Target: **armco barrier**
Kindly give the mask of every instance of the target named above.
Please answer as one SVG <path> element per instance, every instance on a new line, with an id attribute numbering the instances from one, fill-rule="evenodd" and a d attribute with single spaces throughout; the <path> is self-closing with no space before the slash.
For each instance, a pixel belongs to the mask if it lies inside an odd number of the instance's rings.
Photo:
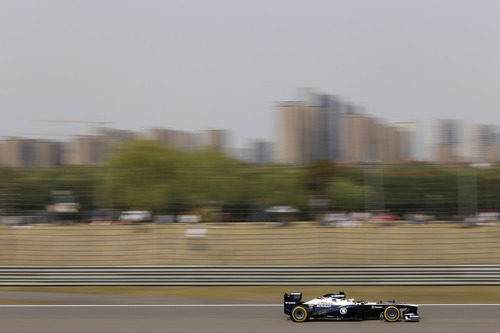
<path id="1" fill-rule="evenodd" d="M 154 285 L 173 286 L 178 285 L 191 286 L 214 285 L 500 285 L 500 265 L 375 265 L 370 266 L 255 266 L 95 266 L 0 266 L 0 286 L 55 286 L 124 285 L 137 286 Z"/>

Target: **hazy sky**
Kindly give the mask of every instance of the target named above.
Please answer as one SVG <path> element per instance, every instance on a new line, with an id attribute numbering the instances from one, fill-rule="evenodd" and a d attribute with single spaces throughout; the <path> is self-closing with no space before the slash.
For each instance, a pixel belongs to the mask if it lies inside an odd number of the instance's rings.
<path id="1" fill-rule="evenodd" d="M 171 0 L 149 1 L 0 0 L 0 136 L 36 133 L 82 133 L 88 129 L 83 125 L 42 123 L 38 119 L 55 119 L 115 122 L 114 127 L 137 130 L 153 126 L 193 130 L 224 128 L 234 130 L 238 145 L 246 138 L 272 138 L 274 125 L 273 102 L 292 99 L 297 87 L 313 87 L 363 106 L 368 113 L 387 118 L 423 119 L 434 118 L 458 118 L 470 121 L 500 124 L 500 1 L 417 0 L 413 1 L 255 0 Z"/>

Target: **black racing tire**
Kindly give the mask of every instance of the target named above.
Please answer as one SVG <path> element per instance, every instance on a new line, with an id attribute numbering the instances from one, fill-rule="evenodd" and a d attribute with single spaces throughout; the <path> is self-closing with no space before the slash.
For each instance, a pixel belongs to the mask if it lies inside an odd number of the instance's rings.
<path id="1" fill-rule="evenodd" d="M 303 322 L 307 320 L 309 315 L 308 310 L 305 306 L 300 305 L 293 308 L 290 316 L 293 321 L 296 322 Z"/>
<path id="2" fill-rule="evenodd" d="M 395 306 L 389 306 L 385 308 L 383 312 L 384 319 L 388 322 L 396 322 L 400 320 L 401 314 L 400 309 Z"/>

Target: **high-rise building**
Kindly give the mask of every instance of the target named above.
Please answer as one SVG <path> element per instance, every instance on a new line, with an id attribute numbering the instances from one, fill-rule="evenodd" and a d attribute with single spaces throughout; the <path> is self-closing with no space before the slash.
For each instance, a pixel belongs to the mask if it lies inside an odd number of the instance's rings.
<path id="1" fill-rule="evenodd" d="M 101 163 L 111 156 L 114 150 L 118 149 L 124 142 L 135 139 L 138 135 L 134 132 L 125 130 L 108 128 L 103 127 L 101 128 L 97 128 L 93 131 L 93 135 L 88 135 L 80 136 L 72 141 L 64 143 L 63 164 L 85 165 L 93 165 Z"/>
<path id="2" fill-rule="evenodd" d="M 251 159 L 256 163 L 266 164 L 267 163 L 271 163 L 274 161 L 273 154 L 273 146 L 272 142 L 265 141 L 259 140 L 255 140 L 251 145 L 250 149 L 251 155 Z"/>
<path id="3" fill-rule="evenodd" d="M 62 143 L 59 142 L 12 137 L 2 141 L 0 145 L 0 166 L 20 168 L 21 167 L 25 168 L 34 167 L 50 167 L 57 166 L 62 164 Z"/>
<path id="4" fill-rule="evenodd" d="M 36 140 L 34 144 L 34 148 L 33 167 L 49 167 L 58 166 L 63 163 L 63 145 L 61 142 L 45 141 L 40 141 Z"/>
<path id="5" fill-rule="evenodd" d="M 189 151 L 196 149 L 199 145 L 199 141 L 198 134 L 183 131 L 168 129 L 157 128 L 153 128 L 146 132 L 145 137 L 148 139 L 157 141 L 170 147 L 178 150 Z"/>
<path id="6" fill-rule="evenodd" d="M 279 103 L 276 108 L 278 117 L 277 144 L 278 162 L 293 164 L 303 164 L 319 159 L 327 159 L 334 162 L 355 163 L 392 163 L 410 160 L 414 159 L 415 131 L 416 125 L 410 121 L 385 124 L 378 119 L 363 112 L 363 109 L 351 103 L 343 101 L 335 96 L 315 93 L 309 89 L 300 89 L 298 101 Z"/>
<path id="7" fill-rule="evenodd" d="M 277 132 L 278 136 L 277 141 L 277 147 L 278 153 L 276 162 L 288 164 L 303 164 L 311 162 L 315 160 L 327 158 L 326 147 L 326 113 L 324 108 L 317 106 L 311 106 L 307 105 L 303 102 L 285 102 L 277 104 L 278 126 Z"/>
<path id="8" fill-rule="evenodd" d="M 336 96 L 316 93 L 310 89 L 301 89 L 299 92 L 299 96 L 306 106 L 317 107 L 323 109 L 324 115 L 324 124 L 320 125 L 321 130 L 324 131 L 324 147 L 321 147 L 326 150 L 320 153 L 320 157 L 334 161 L 341 161 L 341 115 L 342 113 L 350 110 L 351 105 L 341 101 Z"/>
<path id="9" fill-rule="evenodd" d="M 432 124 L 431 141 L 433 152 L 432 160 L 439 163 L 453 163 L 461 160 L 460 146 L 462 137 L 461 134 L 461 123 L 455 120 L 434 120 Z"/>
<path id="10" fill-rule="evenodd" d="M 106 141 L 102 137 L 89 135 L 79 137 L 72 141 L 65 144 L 64 160 L 64 164 L 83 165 L 94 165 L 103 162 L 105 158 L 109 155 L 109 148 Z"/>
<path id="11" fill-rule="evenodd" d="M 333 96 L 324 95 L 322 99 L 322 106 L 326 111 L 326 125 L 327 155 L 329 160 L 336 162 L 341 161 L 342 157 L 342 153 L 341 140 L 342 133 L 341 122 L 342 124 L 341 118 L 343 107 L 343 103 Z"/>
<path id="12" fill-rule="evenodd" d="M 381 161 L 381 140 L 385 137 L 389 135 L 389 133 L 382 132 L 376 118 L 367 115 L 356 113 L 342 114 L 342 140 L 341 144 L 342 148 L 342 160 L 349 163 L 362 162 L 368 163 Z"/>
<path id="13" fill-rule="evenodd" d="M 389 125 L 379 125 L 378 127 L 380 138 L 379 136 L 378 143 L 379 143 L 378 150 L 379 154 L 378 159 L 380 162 L 387 163 L 394 163 L 398 162 L 402 160 L 401 155 L 401 134 L 395 126 Z"/>
<path id="14" fill-rule="evenodd" d="M 205 147 L 209 147 L 216 150 L 226 152 L 228 148 L 229 134 L 229 130 L 215 129 L 209 129 L 211 130 L 206 130 L 202 133 L 201 138 L 201 145 Z"/>
<path id="15" fill-rule="evenodd" d="M 414 121 L 406 120 L 400 120 L 391 123 L 391 126 L 394 126 L 397 130 L 399 134 L 399 159 L 402 161 L 418 160 L 416 149 L 417 143 L 417 125 Z"/>
<path id="16" fill-rule="evenodd" d="M 14 137 L 4 139 L 2 147 L 2 162 L 3 166 L 8 167 L 12 167 L 16 168 L 23 167 L 31 167 L 35 166 L 35 140 L 31 139 L 20 138 Z"/>
<path id="17" fill-rule="evenodd" d="M 273 163 L 275 159 L 274 154 L 273 148 L 274 146 L 272 142 L 260 140 L 249 140 L 246 147 L 240 148 L 232 148 L 227 152 L 230 156 L 238 160 L 250 163 L 262 164 L 266 164 Z"/>
<path id="18" fill-rule="evenodd" d="M 304 141 L 303 134 L 304 130 L 303 123 L 304 104 L 301 102 L 282 102 L 276 106 L 278 122 L 277 123 L 277 143 L 278 149 L 277 162 L 287 164 L 301 164 L 305 162 L 303 145 L 304 147 Z"/>
<path id="19" fill-rule="evenodd" d="M 461 159 L 467 162 L 479 163 L 496 162 L 500 160 L 500 145 L 497 127 L 493 125 L 475 124 L 465 124 L 462 126 L 461 133 L 462 139 L 460 143 L 459 151 Z"/>

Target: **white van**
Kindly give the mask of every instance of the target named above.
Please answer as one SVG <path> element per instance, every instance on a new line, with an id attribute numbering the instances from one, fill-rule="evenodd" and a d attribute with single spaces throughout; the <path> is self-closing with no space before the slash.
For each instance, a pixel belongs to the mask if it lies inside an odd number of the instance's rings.
<path id="1" fill-rule="evenodd" d="M 151 212 L 147 211 L 123 211 L 119 217 L 119 221 L 124 222 L 150 222 L 152 221 L 152 217 Z"/>

